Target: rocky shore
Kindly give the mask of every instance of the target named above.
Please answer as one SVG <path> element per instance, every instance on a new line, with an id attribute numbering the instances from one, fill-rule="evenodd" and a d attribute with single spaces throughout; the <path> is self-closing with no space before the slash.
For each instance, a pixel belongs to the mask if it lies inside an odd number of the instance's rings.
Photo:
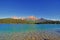
<path id="1" fill-rule="evenodd" d="M 32 32 L 22 33 L 18 32 L 12 33 L 0 33 L 0 40 L 60 40 L 60 35 L 56 34 L 58 33 L 50 32 L 46 32 L 48 31 L 44 32 Z"/>

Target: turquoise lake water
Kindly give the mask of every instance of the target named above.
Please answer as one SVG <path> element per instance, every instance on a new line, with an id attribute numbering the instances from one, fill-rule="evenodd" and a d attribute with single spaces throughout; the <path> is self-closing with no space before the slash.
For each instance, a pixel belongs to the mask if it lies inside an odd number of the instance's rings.
<path id="1" fill-rule="evenodd" d="M 53 31 L 60 30 L 60 24 L 0 24 L 0 32 L 23 32 L 36 31 L 52 31 L 53 29 Z M 58 32 L 59 32 L 60 31 L 58 31 Z"/>

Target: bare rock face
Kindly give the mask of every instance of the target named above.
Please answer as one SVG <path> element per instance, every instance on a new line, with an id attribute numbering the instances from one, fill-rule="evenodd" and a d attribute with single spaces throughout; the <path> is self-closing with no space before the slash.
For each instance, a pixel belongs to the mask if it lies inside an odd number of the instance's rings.
<path id="1" fill-rule="evenodd" d="M 29 16 L 28 18 L 31 20 L 36 20 L 38 19 L 34 16 Z"/>

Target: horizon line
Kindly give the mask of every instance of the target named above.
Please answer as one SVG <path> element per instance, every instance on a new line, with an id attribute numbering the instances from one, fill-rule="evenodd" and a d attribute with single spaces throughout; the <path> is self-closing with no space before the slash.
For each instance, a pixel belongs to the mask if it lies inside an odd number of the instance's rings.
<path id="1" fill-rule="evenodd" d="M 37 19 L 41 19 L 41 18 L 49 20 L 60 21 L 60 19 L 54 18 L 47 18 L 41 17 Z M 0 19 L 9 18 L 14 18 L 12 17 L 0 17 Z M 27 18 L 26 16 L 25 18 Z M 19 20 L 19 17 L 18 18 Z M 23 17 L 22 16 L 22 18 L 23 18 Z"/>

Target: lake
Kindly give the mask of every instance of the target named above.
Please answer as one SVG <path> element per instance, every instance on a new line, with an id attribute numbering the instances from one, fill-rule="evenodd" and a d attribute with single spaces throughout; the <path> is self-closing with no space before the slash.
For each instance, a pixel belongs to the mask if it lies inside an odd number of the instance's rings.
<path id="1" fill-rule="evenodd" d="M 60 39 L 60 24 L 0 24 L 0 37 L 1 37 L 0 40 L 3 40 L 3 39 L 5 40 L 13 40 L 13 39 L 18 40 L 19 39 L 19 37 L 16 38 L 16 39 L 14 37 L 16 37 L 15 35 L 18 35 L 19 36 L 19 34 L 21 39 L 20 40 L 23 40 L 23 38 L 25 38 L 25 36 L 27 36 L 27 35 L 30 36 L 30 35 L 33 35 L 35 37 L 34 34 L 38 36 L 38 35 L 41 35 L 40 37 L 42 37 L 43 40 L 45 38 L 45 39 L 50 39 L 53 40 L 53 39 L 55 40 L 59 40 Z M 44 35 L 47 35 L 47 36 L 43 37 Z M 6 39 L 7 37 L 9 37 L 8 39 Z M 9 39 L 10 38 L 12 37 L 12 39 Z M 37 37 L 38 39 L 37 40 L 39 39 L 39 37 Z M 33 39 L 30 38 L 31 40 Z M 22 37 L 23 35 L 24 37 Z M 26 38 L 25 40 L 27 40 Z M 48 38 L 48 37 L 50 37 Z M 8 35 L 8 36 L 7 35 Z M 25 36 L 24 35 L 25 35 Z M 42 35 L 43 35 L 43 36 Z M 48 36 L 48 37 L 47 36 Z M 52 37 L 53 36 L 53 37 Z M 3 38 L 4 37 L 4 38 Z M 5 37 L 6 37 L 6 38 Z M 52 38 L 51 37 L 52 37 Z M 2 39 L 1 38 L 2 38 Z M 4 39 L 5 38 L 5 39 Z M 54 38 L 55 38 L 55 39 Z"/>
<path id="2" fill-rule="evenodd" d="M 60 24 L 0 24 L 0 32 L 23 32 L 36 31 L 46 31 L 44 30 L 48 31 L 49 29 L 49 31 L 54 30 L 60 30 Z"/>

